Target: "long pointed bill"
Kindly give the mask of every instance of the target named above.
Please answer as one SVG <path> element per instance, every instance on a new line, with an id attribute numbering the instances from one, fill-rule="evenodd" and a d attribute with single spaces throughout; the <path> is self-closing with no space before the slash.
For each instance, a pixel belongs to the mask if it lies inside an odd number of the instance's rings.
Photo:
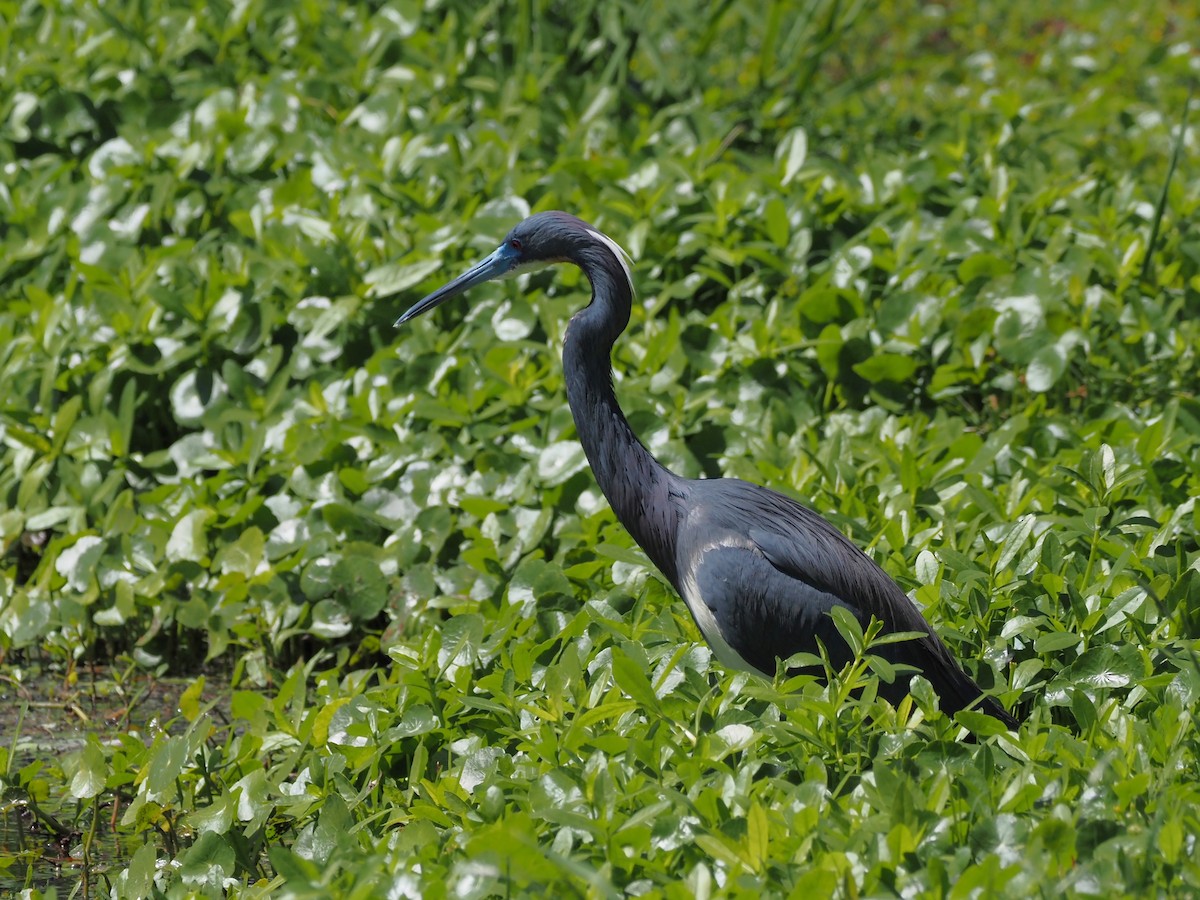
<path id="1" fill-rule="evenodd" d="M 477 285 L 503 276 L 511 272 L 516 254 L 506 243 L 463 274 L 422 299 L 401 315 L 393 325 L 398 327 Z"/>

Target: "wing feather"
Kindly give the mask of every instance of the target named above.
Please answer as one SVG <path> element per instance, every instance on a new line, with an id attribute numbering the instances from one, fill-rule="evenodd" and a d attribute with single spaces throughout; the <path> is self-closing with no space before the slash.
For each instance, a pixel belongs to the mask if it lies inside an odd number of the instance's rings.
<path id="1" fill-rule="evenodd" d="M 850 610 L 865 627 L 873 615 L 891 632 L 919 632 L 921 637 L 881 647 L 879 651 L 889 661 L 915 667 L 931 682 L 951 714 L 978 700 L 982 692 L 961 668 L 911 600 L 875 562 L 817 514 L 793 500 L 768 489 L 730 478 L 691 482 L 695 514 L 684 523 L 678 545 L 681 592 L 691 607 L 719 629 L 722 638 L 747 664 L 773 675 L 777 659 L 801 652 L 816 652 L 818 640 L 827 648 L 835 665 L 842 665 L 850 656 L 828 613 L 836 604 Z M 880 685 L 881 694 L 896 703 L 906 694 L 911 676 L 901 676 L 891 685 Z M 983 697 L 981 708 L 1013 726 L 1016 722 L 992 698 Z"/>

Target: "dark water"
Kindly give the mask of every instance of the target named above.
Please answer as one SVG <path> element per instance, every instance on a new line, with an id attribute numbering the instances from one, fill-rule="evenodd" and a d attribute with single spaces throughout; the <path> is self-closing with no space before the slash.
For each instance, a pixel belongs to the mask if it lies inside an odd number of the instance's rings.
<path id="1" fill-rule="evenodd" d="M 98 801 L 82 804 L 66 796 L 66 785 L 55 772 L 60 757 L 82 748 L 88 734 L 96 734 L 102 744 L 128 732 L 152 733 L 178 717 L 178 698 L 196 679 L 160 679 L 144 674 L 130 674 L 103 667 L 65 671 L 22 672 L 12 667 L 0 671 L 0 746 L 10 758 L 6 769 L 0 765 L 0 897 L 8 897 L 25 888 L 57 888 L 59 896 L 93 896 L 109 871 L 121 871 L 146 837 L 117 831 L 122 809 L 114 809 L 112 792 L 104 790 Z M 228 694 L 227 685 L 208 676 L 204 691 L 205 699 Z M 45 782 L 39 790 L 20 774 L 41 764 L 43 771 L 33 776 Z"/>

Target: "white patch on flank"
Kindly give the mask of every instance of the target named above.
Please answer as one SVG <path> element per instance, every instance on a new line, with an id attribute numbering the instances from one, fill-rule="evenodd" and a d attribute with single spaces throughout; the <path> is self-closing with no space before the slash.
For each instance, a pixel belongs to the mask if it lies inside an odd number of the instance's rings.
<path id="1" fill-rule="evenodd" d="M 728 667 L 753 673 L 761 676 L 761 672 L 749 664 L 728 643 L 722 634 L 714 613 L 704 601 L 696 579 L 696 573 L 706 552 L 720 548 L 734 548 L 758 552 L 757 547 L 750 542 L 731 535 L 727 535 L 712 540 L 700 546 L 692 557 L 684 562 L 681 581 L 681 594 L 705 639 L 720 662 Z"/>
<path id="2" fill-rule="evenodd" d="M 625 273 L 631 294 L 636 293 L 631 271 L 632 260 L 628 253 L 614 240 L 600 232 L 588 228 L 589 234 L 603 243 L 613 252 Z"/>

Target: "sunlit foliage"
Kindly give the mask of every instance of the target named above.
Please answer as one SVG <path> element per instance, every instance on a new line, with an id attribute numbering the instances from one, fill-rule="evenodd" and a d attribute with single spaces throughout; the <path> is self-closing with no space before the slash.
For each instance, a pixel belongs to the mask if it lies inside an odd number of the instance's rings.
<path id="1" fill-rule="evenodd" d="M 11 2 L 0 13 L 0 652 L 14 710 L 24 681 L 106 663 L 117 682 L 209 672 L 181 697 L 177 717 L 104 727 L 60 753 L 38 751 L 26 712 L 16 733 L 0 736 L 0 803 L 64 825 L 63 846 L 92 896 L 912 896 L 1190 895 L 1200 891 L 1196 640 L 1200 622 L 1200 369 L 1200 184 L 1195 123 L 1182 124 L 1200 53 L 1193 11 L 1184 3 L 618 2 Z M 565 208 L 592 221 L 631 250 L 640 297 L 615 357 L 618 393 L 642 439 L 671 467 L 690 476 L 738 475 L 794 494 L 825 513 L 901 581 L 979 683 L 1031 716 L 1023 731 L 966 744 L 921 684 L 898 711 L 874 699 L 870 652 L 827 687 L 733 675 L 714 663 L 683 607 L 632 546 L 594 486 L 565 405 L 557 343 L 587 287 L 576 271 L 555 270 L 474 292 L 399 332 L 390 323 L 410 302 L 485 251 L 531 209 Z M 41 896 L 48 865 L 38 845 L 0 859 L 0 876 Z M 112 824 L 130 852 L 95 866 L 89 843 Z"/>

